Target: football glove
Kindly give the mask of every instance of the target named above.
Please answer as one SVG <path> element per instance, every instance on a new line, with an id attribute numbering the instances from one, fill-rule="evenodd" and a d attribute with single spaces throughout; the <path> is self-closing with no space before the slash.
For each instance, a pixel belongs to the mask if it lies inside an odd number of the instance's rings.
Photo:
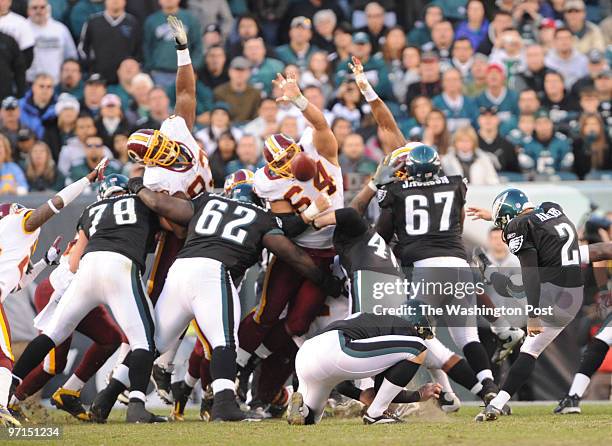
<path id="1" fill-rule="evenodd" d="M 390 156 L 387 156 L 380 162 L 374 175 L 371 181 L 373 185 L 377 188 L 379 188 L 383 186 L 399 180 L 399 178 L 395 175 L 397 171 L 403 167 L 405 163 L 403 160 L 398 159 L 391 165 L 389 164 L 390 160 Z"/>
<path id="2" fill-rule="evenodd" d="M 136 195 L 141 189 L 145 188 L 144 184 L 143 183 L 143 177 L 134 177 L 129 179 L 128 184 L 128 188 L 129 192 Z"/>
<path id="3" fill-rule="evenodd" d="M 174 16 L 170 15 L 167 19 L 168 24 L 172 31 L 176 44 L 176 48 L 180 50 L 187 48 L 188 38 L 183 24 L 181 20 Z"/>
<path id="4" fill-rule="evenodd" d="M 58 265 L 61 253 L 61 248 L 60 250 L 59 245 L 62 240 L 62 236 L 58 236 L 45 254 L 44 256 L 44 260 L 47 265 Z"/>

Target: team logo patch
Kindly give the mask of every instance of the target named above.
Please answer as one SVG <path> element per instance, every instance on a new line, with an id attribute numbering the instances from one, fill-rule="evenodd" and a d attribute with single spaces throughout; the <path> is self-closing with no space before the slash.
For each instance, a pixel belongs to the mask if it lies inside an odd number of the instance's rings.
<path id="1" fill-rule="evenodd" d="M 510 252 L 515 253 L 519 251 L 522 246 L 523 242 L 523 237 L 522 235 L 511 239 L 508 244 Z"/>
<path id="2" fill-rule="evenodd" d="M 276 221 L 277 224 L 279 228 L 282 228 L 283 227 L 283 223 L 281 219 L 279 217 L 275 217 Z"/>
<path id="3" fill-rule="evenodd" d="M 378 202 L 382 202 L 385 198 L 387 193 L 387 190 L 385 189 L 378 189 L 377 194 L 377 198 Z"/>

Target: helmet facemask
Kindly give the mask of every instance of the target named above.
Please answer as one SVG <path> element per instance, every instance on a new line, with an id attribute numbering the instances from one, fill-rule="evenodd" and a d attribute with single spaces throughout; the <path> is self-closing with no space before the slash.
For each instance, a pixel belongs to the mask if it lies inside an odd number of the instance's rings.
<path id="1" fill-rule="evenodd" d="M 300 147 L 297 143 L 294 143 L 276 155 L 273 160 L 268 163 L 269 169 L 277 175 L 284 178 L 293 178 L 293 174 L 291 171 L 291 162 L 294 156 L 298 153 L 302 151 Z"/>
<path id="2" fill-rule="evenodd" d="M 135 161 L 143 164 L 148 167 L 156 166 L 178 171 L 184 171 L 191 167 L 192 163 L 191 157 L 186 154 L 178 142 L 172 140 L 158 130 L 155 130 L 147 142 L 147 150 L 142 158 L 133 150 L 128 151 L 129 156 Z"/>

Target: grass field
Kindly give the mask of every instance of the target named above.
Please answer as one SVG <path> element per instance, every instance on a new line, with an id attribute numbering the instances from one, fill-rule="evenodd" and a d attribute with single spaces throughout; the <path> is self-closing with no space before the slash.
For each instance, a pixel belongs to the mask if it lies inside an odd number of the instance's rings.
<path id="1" fill-rule="evenodd" d="M 127 425 L 122 422 L 124 412 L 118 410 L 113 412 L 111 421 L 107 425 L 80 424 L 64 417 L 56 411 L 50 412 L 50 421 L 64 425 L 63 438 L 55 442 L 43 441 L 0 441 L 2 445 L 53 444 L 82 446 L 99 445 L 178 445 L 264 445 L 269 446 L 284 445 L 339 445 L 401 445 L 405 444 L 435 446 L 467 445 L 474 446 L 485 445 L 490 446 L 511 445 L 515 446 L 532 445 L 544 446 L 549 445 L 610 445 L 612 438 L 612 404 L 583 404 L 583 415 L 552 416 L 551 411 L 554 405 L 517 406 L 513 415 L 494 422 L 477 423 L 472 420 L 480 408 L 473 406 L 463 407 L 459 413 L 447 416 L 432 407 L 426 407 L 423 414 L 409 417 L 404 425 L 363 426 L 360 419 L 326 419 L 317 426 L 290 427 L 284 420 L 265 421 L 254 423 L 204 423 L 198 420 L 196 410 L 188 411 L 186 422 L 151 425 Z"/>

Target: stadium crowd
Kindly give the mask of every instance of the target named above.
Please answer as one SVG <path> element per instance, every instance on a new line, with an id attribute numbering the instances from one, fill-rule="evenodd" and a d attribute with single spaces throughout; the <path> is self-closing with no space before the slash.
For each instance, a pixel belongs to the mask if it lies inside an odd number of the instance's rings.
<path id="1" fill-rule="evenodd" d="M 472 184 L 494 184 L 508 180 L 608 178 L 612 169 L 612 7 L 609 1 L 555 0 L 468 0 L 403 1 L 285 0 L 0 0 L 0 194 L 25 194 L 31 191 L 57 190 L 88 173 L 105 154 L 114 157 L 107 171 L 131 174 L 142 167 L 131 163 L 127 151 L 127 138 L 134 128 L 158 128 L 171 112 L 175 98 L 176 59 L 174 41 L 165 18 L 171 14 L 180 18 L 188 29 L 190 52 L 197 75 L 196 139 L 208 153 L 216 187 L 222 187 L 225 176 L 240 168 L 256 169 L 264 164 L 261 153 L 263 138 L 279 131 L 298 140 L 306 121 L 296 107 L 274 100 L 280 96 L 271 82 L 278 72 L 295 74 L 307 99 L 323 110 L 341 147 L 341 165 L 347 187 L 359 187 L 384 155 L 373 118 L 348 69 L 349 55 L 358 56 L 372 85 L 394 113 L 406 137 L 434 146 L 439 151 L 446 174 L 464 174 Z"/>

